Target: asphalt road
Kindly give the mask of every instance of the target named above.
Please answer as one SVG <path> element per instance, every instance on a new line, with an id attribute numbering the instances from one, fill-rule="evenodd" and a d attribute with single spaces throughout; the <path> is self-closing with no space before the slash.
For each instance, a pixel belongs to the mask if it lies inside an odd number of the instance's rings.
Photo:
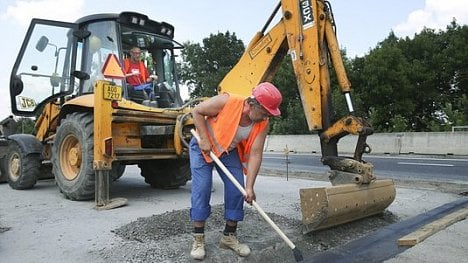
<path id="1" fill-rule="evenodd" d="M 457 183 L 458 182 L 468 182 L 468 158 L 453 158 L 449 157 L 445 158 L 430 156 L 380 156 L 370 155 L 365 157 L 364 160 L 374 165 L 374 173 L 378 176 L 383 176 L 389 178 L 403 180 L 419 180 Z M 294 171 L 305 171 L 317 173 L 324 173 L 329 170 L 329 166 L 324 166 L 320 161 L 321 156 L 317 154 L 288 154 L 287 160 L 285 154 L 273 153 L 265 153 L 262 165 L 263 168 Z"/>

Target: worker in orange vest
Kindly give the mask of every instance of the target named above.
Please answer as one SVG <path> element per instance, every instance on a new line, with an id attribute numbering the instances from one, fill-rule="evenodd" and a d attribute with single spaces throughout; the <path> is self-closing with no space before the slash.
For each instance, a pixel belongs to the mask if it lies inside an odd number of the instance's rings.
<path id="1" fill-rule="evenodd" d="M 189 151 L 192 181 L 190 218 L 193 223 L 193 228 L 194 241 L 190 255 L 193 259 L 202 260 L 205 256 L 205 240 L 204 231 L 205 223 L 211 212 L 210 199 L 213 179 L 212 171 L 215 166 L 224 184 L 224 215 L 226 222 L 219 247 L 232 249 L 240 256 L 244 257 L 250 255 L 250 248 L 245 244 L 239 242 L 236 234 L 237 222 L 243 220 L 244 216 L 243 201 L 250 203 L 256 199 L 254 188 L 255 181 L 261 164 L 263 149 L 269 126 L 269 118 L 273 116 L 280 116 L 279 106 L 282 100 L 282 96 L 278 89 L 271 83 L 265 82 L 256 86 L 252 91 L 252 95 L 248 97 L 227 93 L 220 94 L 202 102 L 193 109 L 192 114 L 194 123 L 200 138 L 200 142 L 193 138 L 190 143 Z M 211 150 L 227 168 L 240 184 L 244 187 L 244 172 L 246 175 L 245 196 L 241 193 L 220 168 L 216 166 L 209 156 Z"/>

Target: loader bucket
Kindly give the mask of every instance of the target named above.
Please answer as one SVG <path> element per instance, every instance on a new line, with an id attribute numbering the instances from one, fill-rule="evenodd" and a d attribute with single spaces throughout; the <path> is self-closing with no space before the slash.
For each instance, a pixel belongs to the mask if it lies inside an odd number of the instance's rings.
<path id="1" fill-rule="evenodd" d="M 345 184 L 328 187 L 303 189 L 300 189 L 300 193 L 302 216 L 302 220 L 305 227 L 304 232 L 305 233 L 338 225 L 380 213 L 390 205 L 395 198 L 396 192 L 393 180 L 387 179 L 385 180 L 375 180 L 368 184 Z"/>

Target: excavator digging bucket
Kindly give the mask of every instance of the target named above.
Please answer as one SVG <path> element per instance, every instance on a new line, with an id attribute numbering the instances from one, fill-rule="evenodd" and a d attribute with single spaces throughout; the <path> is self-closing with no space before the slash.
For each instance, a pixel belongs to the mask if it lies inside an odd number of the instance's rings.
<path id="1" fill-rule="evenodd" d="M 328 187 L 303 189 L 300 189 L 300 193 L 302 216 L 302 220 L 305 228 L 304 233 L 331 227 L 380 213 L 390 205 L 395 198 L 396 191 L 393 180 L 387 179 L 383 180 L 375 180 L 368 184 L 345 184 Z"/>

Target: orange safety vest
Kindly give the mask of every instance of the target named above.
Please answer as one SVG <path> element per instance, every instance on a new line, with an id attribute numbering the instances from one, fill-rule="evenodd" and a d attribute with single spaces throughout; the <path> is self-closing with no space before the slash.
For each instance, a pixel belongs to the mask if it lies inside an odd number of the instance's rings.
<path id="1" fill-rule="evenodd" d="M 141 82 L 140 84 L 144 84 L 148 78 L 149 76 L 148 70 L 147 69 L 143 62 L 144 61 L 139 61 L 139 65 L 140 75 L 137 77 L 139 77 Z M 130 73 L 130 64 L 131 62 L 129 58 L 128 58 L 124 60 L 124 72 L 125 74 Z"/>
<path id="2" fill-rule="evenodd" d="M 238 128 L 243 109 L 243 107 L 246 97 L 234 94 L 228 94 L 229 98 L 222 110 L 216 116 L 207 118 L 208 135 L 214 154 L 218 157 L 226 152 L 234 138 Z M 243 140 L 238 144 L 237 149 L 241 161 L 244 167 L 244 173 L 252 145 L 255 139 L 267 126 L 270 121 L 266 120 L 253 124 L 252 129 L 247 139 Z M 210 157 L 204 154 L 204 158 L 209 163 L 213 161 Z"/>

